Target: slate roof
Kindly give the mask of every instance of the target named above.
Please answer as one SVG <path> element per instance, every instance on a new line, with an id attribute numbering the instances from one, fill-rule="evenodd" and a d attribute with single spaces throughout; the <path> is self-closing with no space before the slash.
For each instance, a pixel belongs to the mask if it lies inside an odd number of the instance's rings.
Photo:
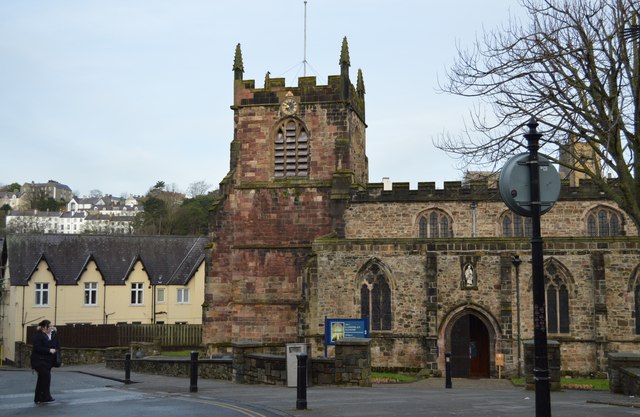
<path id="1" fill-rule="evenodd" d="M 102 275 L 106 285 L 126 285 L 128 277 L 137 260 L 141 261 L 153 284 L 172 285 L 185 285 L 192 277 L 205 258 L 205 248 L 209 240 L 205 237 L 97 235 L 66 235 L 62 234 L 32 235 L 14 234 L 6 237 L 9 272 L 12 286 L 22 286 L 27 285 L 36 267 L 41 259 L 45 259 L 58 285 L 75 285 L 90 260 L 94 260 Z"/>

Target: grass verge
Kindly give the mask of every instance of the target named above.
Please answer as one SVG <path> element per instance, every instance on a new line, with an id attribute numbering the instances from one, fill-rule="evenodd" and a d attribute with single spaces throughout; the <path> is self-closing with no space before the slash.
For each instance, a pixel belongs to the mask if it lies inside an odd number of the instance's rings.
<path id="1" fill-rule="evenodd" d="M 416 375 L 408 374 L 401 374 L 382 372 L 372 372 L 371 377 L 371 381 L 374 383 L 400 383 L 413 382 L 417 379 Z"/>
<path id="2" fill-rule="evenodd" d="M 609 383 L 608 379 L 575 378 L 561 378 L 561 387 L 564 389 L 580 389 L 584 390 L 609 391 Z M 525 378 L 512 378 L 511 381 L 514 385 L 519 386 L 525 386 Z"/>

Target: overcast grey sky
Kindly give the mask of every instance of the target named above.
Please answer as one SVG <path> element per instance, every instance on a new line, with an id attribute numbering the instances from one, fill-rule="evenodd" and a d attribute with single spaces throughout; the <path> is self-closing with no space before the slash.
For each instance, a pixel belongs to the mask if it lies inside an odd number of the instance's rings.
<path id="1" fill-rule="evenodd" d="M 297 86 L 297 78 L 303 75 L 304 0 L 226 0 L 2 0 L 0 8 L 0 183 L 58 180 L 84 196 L 94 189 L 110 194 L 143 194 L 160 179 L 184 192 L 190 183 L 204 180 L 215 188 L 228 171 L 233 126 L 232 99 L 234 49 L 238 42 L 242 47 L 246 79 L 254 79 L 260 88 L 268 70 L 272 77 L 285 77 L 287 86 Z M 437 83 L 456 55 L 456 43 L 468 47 L 484 28 L 493 29 L 522 11 L 516 0 L 453 0 L 444 2 L 396 0 L 307 0 L 307 75 L 316 75 L 318 84 L 327 84 L 327 76 L 339 74 L 339 59 L 342 37 L 348 37 L 351 62 L 351 78 L 355 80 L 358 68 L 362 69 L 366 89 L 367 149 L 371 182 L 380 182 L 383 176 L 403 182 L 435 181 L 440 188 L 443 181 L 462 179 L 455 161 L 432 146 L 432 138 L 445 131 L 458 132 L 473 102 L 436 93 Z"/>

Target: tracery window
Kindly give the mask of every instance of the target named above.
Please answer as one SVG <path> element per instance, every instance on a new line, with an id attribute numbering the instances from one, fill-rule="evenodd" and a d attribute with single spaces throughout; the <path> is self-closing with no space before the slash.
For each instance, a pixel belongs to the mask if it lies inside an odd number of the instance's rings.
<path id="1" fill-rule="evenodd" d="M 371 330 L 391 330 L 391 289 L 389 285 L 387 276 L 378 263 L 372 262 L 362 273 L 361 298 L 361 314 L 362 318 L 369 318 Z"/>
<path id="2" fill-rule="evenodd" d="M 532 233 L 532 227 L 531 218 L 521 216 L 511 211 L 506 211 L 501 218 L 502 236 L 507 237 L 530 237 Z"/>
<path id="3" fill-rule="evenodd" d="M 587 223 L 587 235 L 591 237 L 602 237 L 623 235 L 623 230 L 621 217 L 619 213 L 612 209 L 601 206 L 595 208 L 589 212 L 586 219 Z"/>
<path id="4" fill-rule="evenodd" d="M 419 229 L 419 238 L 447 238 L 453 236 L 452 229 L 452 221 L 448 214 L 440 210 L 434 209 L 429 211 L 428 211 L 420 216 L 418 221 Z"/>
<path id="5" fill-rule="evenodd" d="M 547 312 L 547 331 L 550 333 L 570 333 L 569 299 L 569 292 L 566 279 L 553 262 L 549 262 L 545 268 L 545 284 Z"/>
<path id="6" fill-rule="evenodd" d="M 309 137 L 308 133 L 302 124 L 295 119 L 286 119 L 280 126 L 277 131 L 275 136 L 274 173 L 275 177 L 308 176 L 309 164 Z"/>

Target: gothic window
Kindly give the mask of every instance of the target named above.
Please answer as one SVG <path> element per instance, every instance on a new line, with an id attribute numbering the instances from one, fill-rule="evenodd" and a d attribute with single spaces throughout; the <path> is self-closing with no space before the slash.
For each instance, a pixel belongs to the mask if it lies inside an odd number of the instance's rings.
<path id="1" fill-rule="evenodd" d="M 502 234 L 505 237 L 530 237 L 532 233 L 532 227 L 531 218 L 521 216 L 511 211 L 508 211 L 503 214 L 501 222 Z"/>
<path id="2" fill-rule="evenodd" d="M 547 331 L 550 333 L 570 333 L 569 305 L 569 292 L 566 280 L 559 271 L 554 263 L 548 263 L 545 269 L 545 283 L 547 311 Z"/>
<path id="3" fill-rule="evenodd" d="M 303 125 L 295 119 L 286 119 L 280 126 L 277 131 L 275 139 L 274 168 L 274 177 L 308 176 L 309 162 L 309 136 Z"/>
<path id="4" fill-rule="evenodd" d="M 587 235 L 591 237 L 599 237 L 618 236 L 623 234 L 623 231 L 621 217 L 619 213 L 612 209 L 600 206 L 590 211 L 587 216 Z"/>
<path id="5" fill-rule="evenodd" d="M 371 330 L 391 330 L 391 290 L 385 273 L 377 263 L 371 263 L 362 274 L 362 282 L 360 294 L 361 296 L 361 314 L 362 318 L 369 318 Z"/>
<path id="6" fill-rule="evenodd" d="M 452 229 L 452 222 L 449 216 L 445 212 L 435 209 L 426 212 L 421 215 L 418 220 L 419 232 L 419 238 L 447 238 L 453 236 Z"/>

